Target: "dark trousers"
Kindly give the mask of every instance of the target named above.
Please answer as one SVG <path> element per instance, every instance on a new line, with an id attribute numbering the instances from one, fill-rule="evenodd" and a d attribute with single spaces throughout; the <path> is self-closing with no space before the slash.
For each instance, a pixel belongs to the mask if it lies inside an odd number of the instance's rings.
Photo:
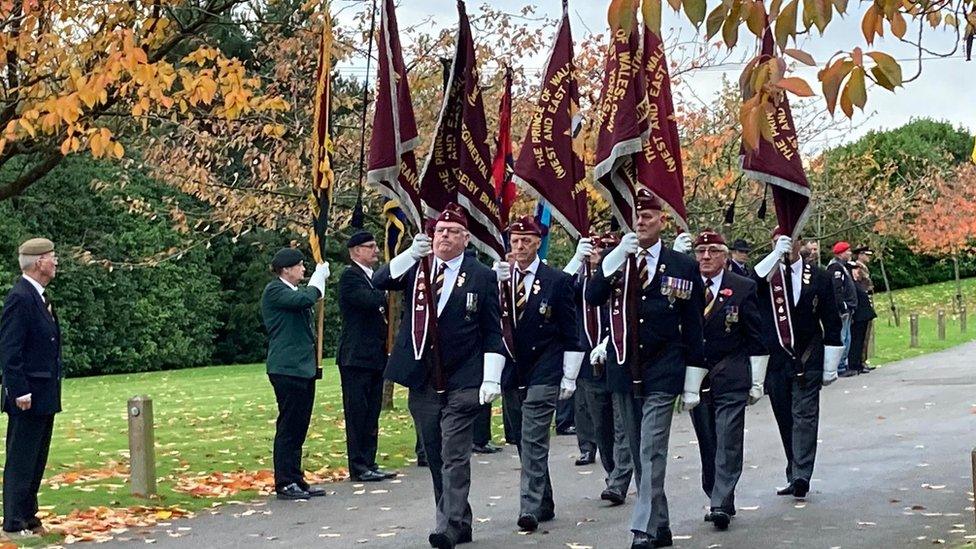
<path id="1" fill-rule="evenodd" d="M 6 457 L 3 475 L 3 531 L 14 532 L 24 530 L 41 525 L 35 516 L 38 511 L 37 495 L 48 457 L 54 422 L 54 414 L 33 415 L 29 414 L 13 414 L 8 417 L 6 437 Z"/>
<path id="2" fill-rule="evenodd" d="M 564 433 L 569 429 L 575 426 L 575 398 L 571 397 L 568 399 L 558 401 L 555 414 L 555 426 L 557 433 Z"/>
<path id="3" fill-rule="evenodd" d="M 550 431 L 558 400 L 559 388 L 555 386 L 535 385 L 524 388 L 505 391 L 505 406 L 508 406 L 518 438 L 517 443 L 521 466 L 520 505 L 520 514 L 533 514 L 537 519 L 554 513 L 554 504 L 552 486 L 549 470 Z"/>
<path id="4" fill-rule="evenodd" d="M 383 371 L 378 369 L 348 368 L 339 368 L 342 389 L 349 474 L 355 478 L 369 471 L 377 469 L 376 459 L 378 439 L 378 426 L 383 394 Z"/>
<path id="5" fill-rule="evenodd" d="M 473 442 L 474 446 L 487 446 L 491 441 L 491 430 L 492 408 L 490 404 L 483 406 L 474 423 L 474 427 Z"/>
<path id="6" fill-rule="evenodd" d="M 614 406 L 611 392 L 603 382 L 579 379 L 576 397 L 586 402 L 586 407 L 592 422 L 594 438 L 600 459 L 607 476 L 606 487 L 625 497 L 628 492 L 633 471 L 633 464 L 630 452 L 630 448 L 623 431 L 621 416 Z"/>
<path id="7" fill-rule="evenodd" d="M 748 392 L 731 392 L 715 394 L 711 390 L 702 392 L 700 404 L 691 411 L 691 417 L 698 441 L 698 445 L 702 464 L 702 488 L 710 500 L 710 507 L 714 510 L 721 510 L 731 514 L 735 513 L 734 491 L 742 472 L 743 460 L 744 426 L 745 410 L 748 398 Z"/>
<path id="8" fill-rule="evenodd" d="M 275 393 L 278 410 L 273 451 L 274 474 L 276 490 L 281 490 L 294 482 L 304 489 L 308 487 L 304 479 L 304 471 L 301 464 L 302 448 L 306 438 L 314 402 L 315 386 L 315 379 L 276 374 L 268 374 Z"/>
<path id="9" fill-rule="evenodd" d="M 574 417 L 577 434 L 578 447 L 581 453 L 586 453 L 595 454 L 597 451 L 596 434 L 587 399 L 580 394 L 579 383 L 576 392 L 570 400 L 574 402 Z"/>
<path id="10" fill-rule="evenodd" d="M 453 390 L 439 396 L 431 386 L 418 388 L 411 388 L 408 397 L 408 407 L 419 430 L 432 478 L 436 508 L 436 521 L 434 531 L 447 533 L 456 540 L 463 534 L 471 531 L 472 511 L 468 501 L 471 479 L 470 461 L 473 442 L 473 425 L 482 409 L 477 388 Z"/>
<path id="11" fill-rule="evenodd" d="M 852 324 L 851 335 L 851 347 L 848 357 L 849 369 L 853 371 L 863 371 L 864 365 L 865 348 L 868 331 L 871 321 L 857 321 Z"/>
<path id="12" fill-rule="evenodd" d="M 504 392 L 501 398 L 502 402 L 503 424 L 505 442 L 509 444 L 517 444 L 518 438 L 514 425 L 514 420 L 511 411 L 511 407 L 506 404 L 506 398 Z"/>
<path id="13" fill-rule="evenodd" d="M 797 479 L 803 479 L 809 482 L 812 477 L 816 453 L 819 416 L 819 399 L 821 384 L 819 379 L 800 384 L 787 368 L 779 368 L 768 372 L 766 380 L 766 388 L 778 427 L 787 460 L 786 474 L 788 482 L 792 483 Z"/>

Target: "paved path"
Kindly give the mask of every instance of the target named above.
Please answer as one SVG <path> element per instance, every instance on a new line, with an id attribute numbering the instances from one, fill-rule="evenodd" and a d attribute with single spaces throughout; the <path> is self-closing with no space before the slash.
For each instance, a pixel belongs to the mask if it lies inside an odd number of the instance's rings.
<path id="1" fill-rule="evenodd" d="M 921 547 L 941 543 L 957 547 L 976 535 L 971 498 L 970 453 L 976 442 L 976 342 L 950 350 L 902 362 L 856 378 L 841 379 L 822 394 L 821 443 L 811 491 L 806 504 L 774 495 L 775 487 L 785 484 L 783 454 L 767 398 L 747 411 L 745 468 L 736 496 L 739 512 L 728 532 L 716 532 L 701 520 L 707 501 L 699 485 L 699 461 L 693 429 L 686 414 L 674 419 L 666 486 L 676 547 L 791 547 L 830 548 L 863 547 Z M 151 532 L 124 534 L 109 547 L 145 547 L 147 537 L 162 547 L 427 547 L 426 538 L 433 516 L 432 491 L 427 471 L 413 466 L 394 483 L 335 485 L 331 496 L 306 502 L 261 501 L 243 506 L 226 506 Z M 471 501 L 476 519 L 472 548 L 522 547 L 627 548 L 631 537 L 627 529 L 634 493 L 623 507 L 610 508 L 598 499 L 603 485 L 599 466 L 574 467 L 575 438 L 556 437 L 551 457 L 557 518 L 536 534 L 520 535 L 515 524 L 518 507 L 518 462 L 513 449 L 474 462 Z"/>

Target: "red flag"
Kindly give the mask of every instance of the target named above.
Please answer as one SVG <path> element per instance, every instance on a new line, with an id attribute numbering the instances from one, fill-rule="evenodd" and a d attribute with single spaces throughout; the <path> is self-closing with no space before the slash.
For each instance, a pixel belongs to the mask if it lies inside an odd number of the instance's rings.
<path id="1" fill-rule="evenodd" d="M 552 207 L 552 215 L 576 238 L 589 235 L 588 199 L 585 182 L 586 176 L 582 156 L 583 145 L 579 133 L 581 123 L 571 31 L 567 5 L 564 0 L 562 20 L 556 34 L 556 39 L 545 68 L 540 96 L 525 136 L 515 168 L 516 178 L 529 193 Z"/>
<path id="2" fill-rule="evenodd" d="M 797 135 L 789 103 L 784 91 L 773 96 L 773 112 L 765 114 L 772 131 L 773 140 L 760 139 L 759 148 L 752 150 L 741 147 L 743 172 L 745 176 L 772 186 L 773 199 L 778 223 L 782 233 L 797 239 L 810 213 L 810 189 L 799 152 Z M 760 63 L 767 61 L 773 57 L 773 41 L 771 29 L 767 26 L 762 42 Z"/>
<path id="3" fill-rule="evenodd" d="M 638 53 L 639 47 L 639 35 L 636 20 L 636 2 L 632 0 L 612 0 L 608 15 L 611 31 L 611 42 L 608 49 L 601 97 L 599 107 L 599 128 L 594 176 L 598 189 L 609 201 L 614 215 L 621 227 L 629 231 L 633 227 L 635 212 L 635 186 L 637 182 L 636 155 L 641 152 L 649 131 L 646 98 Z"/>
<path id="4" fill-rule="evenodd" d="M 457 51 L 454 60 L 453 77 L 462 79 L 463 88 L 458 158 L 457 201 L 470 215 L 469 229 L 472 244 L 481 251 L 497 261 L 505 255 L 504 241 L 501 232 L 500 209 L 496 201 L 490 173 L 492 157 L 490 153 L 487 127 L 472 35 L 463 0 L 457 0 L 460 21 Z"/>
<path id="5" fill-rule="evenodd" d="M 397 200 L 409 219 L 418 229 L 422 229 L 422 216 L 419 181 L 414 150 L 419 140 L 399 37 L 393 0 L 383 0 L 378 54 L 379 62 L 377 95 L 369 151 L 367 181 L 375 185 L 381 194 L 391 199 Z"/>
<path id="6" fill-rule="evenodd" d="M 505 86 L 500 108 L 499 131 L 492 171 L 492 179 L 494 183 L 495 195 L 500 207 L 500 220 L 504 227 L 509 223 L 511 208 L 516 199 L 517 191 L 513 178 L 513 155 L 511 137 L 511 108 L 512 100 L 511 95 L 512 79 L 513 75 L 510 67 L 506 67 Z"/>
<path id="7" fill-rule="evenodd" d="M 670 76 L 662 40 L 645 21 L 643 32 L 642 65 L 648 105 L 649 140 L 645 141 L 642 154 L 638 156 L 637 167 L 639 181 L 658 197 L 684 232 L 688 230 L 687 213 L 684 201 L 684 183 L 679 138 L 672 97 Z"/>

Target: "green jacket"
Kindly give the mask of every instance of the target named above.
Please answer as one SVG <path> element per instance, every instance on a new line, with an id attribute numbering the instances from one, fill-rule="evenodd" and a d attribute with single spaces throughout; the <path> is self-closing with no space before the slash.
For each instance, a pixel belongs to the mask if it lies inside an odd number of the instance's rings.
<path id="1" fill-rule="evenodd" d="M 304 378 L 312 378 L 316 375 L 315 352 L 315 342 L 312 324 L 313 315 L 312 308 L 320 297 L 319 291 L 312 287 L 299 287 L 296 291 L 289 287 L 278 277 L 267 284 L 263 292 L 261 304 L 263 320 L 269 337 L 267 365 L 267 373 L 294 376 Z"/>

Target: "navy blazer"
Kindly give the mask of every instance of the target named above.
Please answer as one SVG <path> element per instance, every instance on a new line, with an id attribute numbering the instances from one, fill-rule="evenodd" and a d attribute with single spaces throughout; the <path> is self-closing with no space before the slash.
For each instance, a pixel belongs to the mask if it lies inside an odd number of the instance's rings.
<path id="1" fill-rule="evenodd" d="M 749 357 L 769 354 L 762 340 L 762 326 L 754 281 L 727 270 L 723 274 L 721 286 L 714 291 L 716 295 L 713 306 L 704 317 L 704 345 L 705 359 L 709 372 L 703 385 L 716 393 L 747 392 L 751 386 L 751 370 Z"/>
<path id="2" fill-rule="evenodd" d="M 29 281 L 21 276 L 6 297 L 0 321 L 0 361 L 2 365 L 2 410 L 10 414 L 48 415 L 61 412 L 61 384 L 62 372 L 60 327 L 56 316 L 48 310 L 41 296 Z M 26 413 L 15 406 L 15 399 L 31 393 L 32 406 Z"/>
<path id="3" fill-rule="evenodd" d="M 698 264 L 691 257 L 674 251 L 663 245 L 653 278 L 646 289 L 641 292 L 638 314 L 639 346 L 637 357 L 643 372 L 643 393 L 662 392 L 677 395 L 683 391 L 686 366 L 706 367 L 702 340 L 704 300 L 702 281 Z M 604 277 L 602 269 L 597 269 L 587 291 L 586 299 L 590 304 L 601 306 L 609 302 L 617 283 L 622 277 L 622 269 L 608 278 Z M 608 346 L 607 364 L 608 384 L 613 392 L 629 393 L 633 390 L 629 366 L 618 364 L 612 341 Z M 666 276 L 691 282 L 692 288 L 687 299 L 675 299 L 673 304 L 662 292 L 662 278 Z"/>
<path id="4" fill-rule="evenodd" d="M 500 309 L 496 273 L 472 257 L 465 255 L 460 268 L 458 278 L 443 311 L 438 318 L 438 334 L 441 362 L 450 390 L 480 387 L 483 379 L 483 354 L 489 352 L 505 355 L 501 336 Z M 415 358 L 412 340 L 412 290 L 417 271 L 417 264 L 398 278 L 391 278 L 388 264 L 381 267 L 373 276 L 373 285 L 382 290 L 405 291 L 404 305 L 399 330 L 384 373 L 385 378 L 407 387 L 418 388 L 427 384 L 429 375 L 426 356 L 419 360 Z"/>
<path id="5" fill-rule="evenodd" d="M 574 300 L 577 310 L 577 318 L 578 334 L 580 345 L 585 353 L 578 379 L 597 381 L 606 379 L 605 368 L 601 368 L 601 375 L 597 376 L 594 368 L 590 361 L 590 353 L 593 348 L 589 343 L 584 324 L 585 307 L 585 289 L 590 283 L 584 284 L 584 276 L 581 272 L 573 277 L 573 288 Z M 609 336 L 609 321 L 608 306 L 600 306 L 597 311 L 600 319 L 601 329 L 597 344 L 603 341 L 605 337 Z"/>
<path id="6" fill-rule="evenodd" d="M 374 287 L 366 272 L 358 265 L 353 263 L 341 274 L 338 285 L 338 303 L 342 321 L 342 328 L 339 339 L 337 354 L 337 365 L 341 368 L 353 368 L 375 370 L 384 370 L 388 356 L 386 351 L 388 327 L 386 316 L 387 297 L 385 292 Z"/>
<path id="7" fill-rule="evenodd" d="M 577 330 L 577 313 L 573 295 L 572 278 L 567 274 L 540 262 L 531 287 L 527 289 L 527 300 L 521 318 L 517 319 L 513 336 L 515 344 L 514 357 L 510 357 L 503 372 L 502 385 L 505 390 L 536 385 L 559 386 L 563 375 L 563 352 L 582 351 Z"/>

